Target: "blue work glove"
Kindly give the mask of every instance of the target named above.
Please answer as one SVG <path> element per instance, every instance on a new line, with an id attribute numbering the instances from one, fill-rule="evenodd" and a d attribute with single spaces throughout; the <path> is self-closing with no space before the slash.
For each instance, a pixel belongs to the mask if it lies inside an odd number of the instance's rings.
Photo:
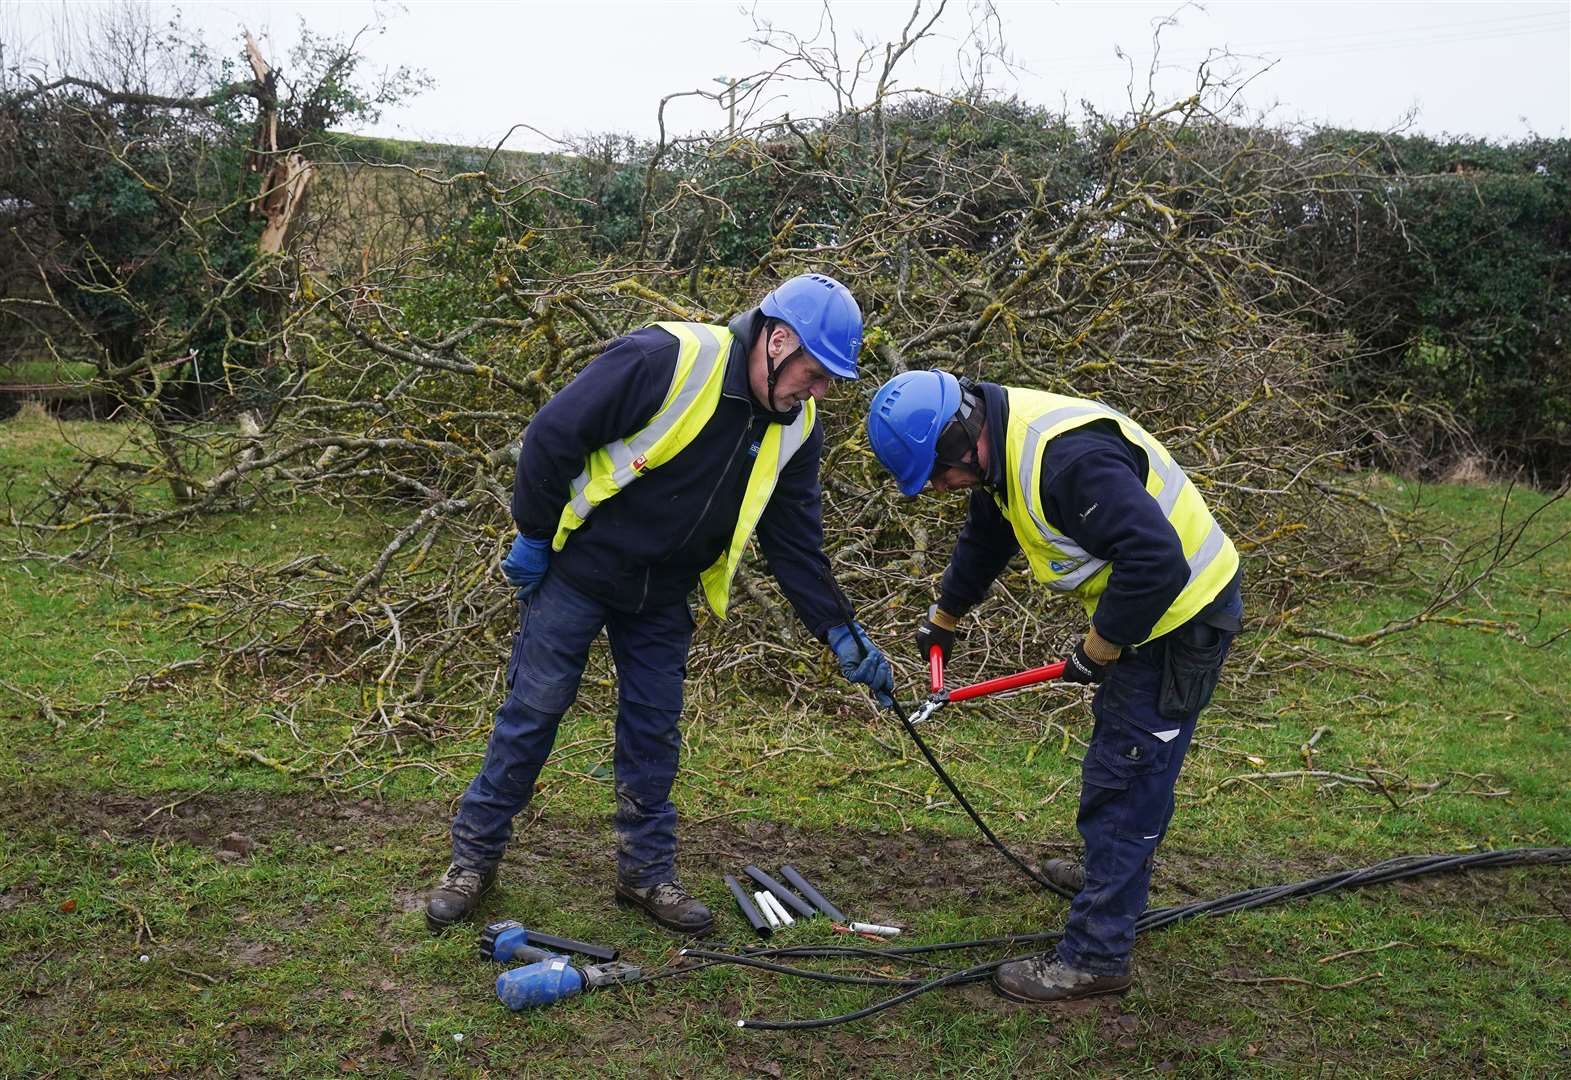
<path id="1" fill-rule="evenodd" d="M 518 535 L 515 539 L 509 552 L 500 565 L 505 578 L 518 590 L 518 599 L 525 599 L 537 589 L 546 572 L 550 555 L 550 546 L 547 540 L 537 540 Z"/>
<path id="2" fill-rule="evenodd" d="M 830 647 L 836 656 L 843 675 L 851 682 L 866 685 L 871 689 L 878 704 L 886 708 L 894 706 L 893 691 L 894 687 L 892 668 L 882 651 L 867 638 L 859 623 L 853 623 L 855 634 L 844 624 L 829 629 L 827 636 Z"/>

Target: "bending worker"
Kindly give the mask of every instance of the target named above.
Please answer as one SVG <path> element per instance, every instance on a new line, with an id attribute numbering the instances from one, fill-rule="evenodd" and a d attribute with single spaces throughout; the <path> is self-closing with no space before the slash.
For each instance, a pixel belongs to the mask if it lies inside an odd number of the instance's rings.
<path id="1" fill-rule="evenodd" d="M 1146 907 L 1153 857 L 1172 817 L 1176 781 L 1201 709 L 1208 703 L 1230 643 L 1241 627 L 1238 554 L 1180 467 L 1154 438 L 1130 418 L 1095 401 L 956 378 L 940 370 L 898 374 L 876 392 L 867 422 L 872 449 L 908 497 L 930 483 L 938 492 L 971 489 L 969 511 L 941 584 L 941 594 L 915 635 L 924 660 L 934 644 L 948 657 L 960 617 L 980 601 L 1016 551 L 1023 551 L 1035 577 L 1050 590 L 1082 600 L 1091 624 L 1066 658 L 1064 680 L 1097 686 L 1092 702 L 1095 726 L 1084 761 L 1077 825 L 1085 843 L 1082 864 L 1051 859 L 1042 870 L 1073 897 L 1063 937 L 1054 952 L 1004 965 L 994 973 L 995 987 L 1007 997 L 1028 1002 L 1049 1002 L 1123 991 L 1129 986 L 1136 921 Z"/>
<path id="2" fill-rule="evenodd" d="M 662 322 L 617 339 L 534 415 L 522 440 L 512 504 L 518 535 L 501 568 L 519 592 L 521 619 L 507 672 L 507 697 L 498 710 L 482 768 L 463 795 L 451 828 L 452 863 L 427 901 L 427 923 L 435 933 L 468 915 L 493 883 L 517 814 L 527 806 L 563 714 L 575 698 L 591 643 L 604 627 L 619 680 L 614 759 L 617 898 L 674 932 L 698 934 L 711 928 L 712 913 L 682 887 L 675 875 L 677 813 L 669 796 L 678 765 L 683 678 L 694 624 L 687 598 L 699 583 L 713 611 L 724 618 L 731 583 L 754 527 L 772 572 L 806 628 L 832 647 L 846 676 L 887 701 L 894 685 L 888 661 L 875 646 L 863 657 L 827 586 L 818 473 L 823 437 L 815 407 L 833 378 L 854 379 L 861 338 L 860 308 L 844 285 L 816 273 L 790 279 L 727 326 Z"/>

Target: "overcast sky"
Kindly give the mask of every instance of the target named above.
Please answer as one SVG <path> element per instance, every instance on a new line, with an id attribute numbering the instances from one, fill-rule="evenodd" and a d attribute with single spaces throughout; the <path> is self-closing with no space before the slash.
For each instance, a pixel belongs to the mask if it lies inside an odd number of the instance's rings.
<path id="1" fill-rule="evenodd" d="M 1082 98 L 1105 110 L 1127 105 L 1132 64 L 1136 89 L 1144 96 L 1155 26 L 1165 18 L 1156 96 L 1174 99 L 1188 93 L 1209 50 L 1229 49 L 1250 81 L 1241 96 L 1251 110 L 1285 122 L 1308 121 L 1371 129 L 1393 128 L 1413 112 L 1412 130 L 1514 138 L 1571 134 L 1571 3 L 1234 2 L 1197 5 L 998 0 L 994 27 L 1014 64 L 989 68 L 987 86 L 1043 105 L 1076 107 Z M 753 43 L 759 21 L 828 45 L 824 4 L 802 0 L 760 0 L 756 5 L 692 0 L 537 2 L 272 2 L 217 0 L 210 3 L 154 4 L 161 14 L 175 7 L 214 44 L 234 40 L 248 26 L 280 64 L 302 18 L 316 31 L 348 33 L 371 26 L 364 50 L 374 65 L 424 68 L 436 85 L 387 115 L 368 133 L 471 144 L 494 144 L 515 124 L 531 125 L 508 138 L 511 149 L 546 149 L 550 138 L 611 131 L 654 136 L 658 100 L 687 90 L 720 91 L 715 77 L 741 77 L 773 66 L 781 57 Z M 899 86 L 951 90 L 974 68 L 974 52 L 965 46 L 977 5 L 951 0 L 931 39 L 918 46 L 899 70 Z M 913 5 L 907 0 L 830 0 L 841 57 L 850 62 L 864 41 L 896 41 Z M 32 51 L 65 6 L 58 0 L 0 0 L 7 57 Z M 804 83 L 784 84 L 757 104 L 758 117 L 814 115 L 830 100 Z M 681 96 L 667 107 L 668 130 L 723 129 L 727 110 L 717 100 Z M 865 78 L 856 99 L 864 103 L 872 87 Z"/>

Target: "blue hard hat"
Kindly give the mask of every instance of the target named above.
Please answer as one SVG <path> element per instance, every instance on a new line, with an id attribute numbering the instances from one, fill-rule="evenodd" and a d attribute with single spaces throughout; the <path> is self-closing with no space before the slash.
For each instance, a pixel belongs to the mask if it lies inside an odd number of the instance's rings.
<path id="1" fill-rule="evenodd" d="M 787 280 L 767 295 L 760 305 L 763 315 L 786 322 L 798 336 L 803 347 L 834 376 L 845 379 L 857 379 L 857 357 L 862 343 L 862 318 L 859 306 L 849 290 L 833 278 L 820 274 L 803 274 Z"/>
<path id="2" fill-rule="evenodd" d="M 871 448 L 882 465 L 893 475 L 902 494 L 909 496 L 917 494 L 927 482 L 935 465 L 939 435 L 961 407 L 962 391 L 958 380 L 946 371 L 906 371 L 887 381 L 874 395 L 866 422 Z"/>

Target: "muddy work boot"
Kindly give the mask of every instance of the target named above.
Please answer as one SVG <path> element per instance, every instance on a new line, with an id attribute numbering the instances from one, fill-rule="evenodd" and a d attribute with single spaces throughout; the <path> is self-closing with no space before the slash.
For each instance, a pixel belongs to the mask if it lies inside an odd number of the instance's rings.
<path id="1" fill-rule="evenodd" d="M 1074 1000 L 1099 995 L 1124 992 L 1132 983 L 1132 975 L 1100 976 L 1070 967 L 1051 953 L 1005 964 L 993 972 L 994 989 L 1003 996 L 1017 1001 L 1035 1004 Z"/>
<path id="2" fill-rule="evenodd" d="M 645 887 L 635 887 L 619 881 L 616 887 L 616 899 L 619 904 L 643 911 L 662 927 L 681 934 L 702 934 L 711 929 L 714 921 L 711 911 L 700 901 L 689 894 L 679 881 L 673 880 Z"/>
<path id="3" fill-rule="evenodd" d="M 1083 889 L 1085 877 L 1083 865 L 1074 859 L 1053 858 L 1044 861 L 1039 868 L 1043 876 L 1054 884 L 1072 894 L 1077 894 Z"/>
<path id="4" fill-rule="evenodd" d="M 494 867 L 484 874 L 453 863 L 427 898 L 426 907 L 427 928 L 436 935 L 470 915 L 481 897 L 493 887 L 498 873 Z"/>

